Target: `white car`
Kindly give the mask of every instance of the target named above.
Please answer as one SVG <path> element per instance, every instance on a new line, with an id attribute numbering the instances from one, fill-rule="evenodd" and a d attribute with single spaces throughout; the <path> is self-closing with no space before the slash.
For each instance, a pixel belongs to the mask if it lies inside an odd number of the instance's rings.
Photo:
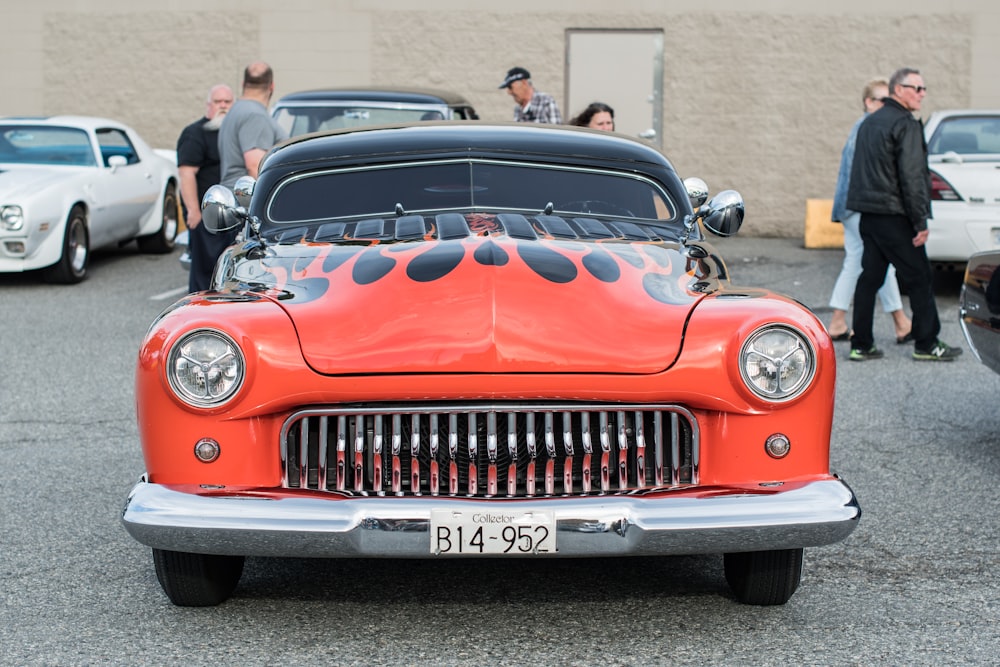
<path id="1" fill-rule="evenodd" d="M 141 252 L 166 253 L 173 250 L 179 222 L 178 175 L 175 163 L 147 145 L 131 127 L 109 119 L 78 116 L 56 116 L 41 118 L 0 118 L 0 272 L 9 273 L 40 269 L 49 282 L 78 283 L 86 277 L 92 249 L 136 240 Z"/>
<path id="2" fill-rule="evenodd" d="M 934 112 L 925 123 L 925 136 L 928 144 L 933 219 L 929 221 L 930 234 L 926 246 L 929 259 L 934 262 L 964 264 L 972 254 L 1000 248 L 1000 110 L 949 110 Z"/>

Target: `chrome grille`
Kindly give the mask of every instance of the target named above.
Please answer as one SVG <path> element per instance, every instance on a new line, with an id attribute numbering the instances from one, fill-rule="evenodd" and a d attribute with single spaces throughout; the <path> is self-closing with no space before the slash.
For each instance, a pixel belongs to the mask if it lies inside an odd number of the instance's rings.
<path id="1" fill-rule="evenodd" d="M 456 405 L 373 405 L 307 409 L 296 412 L 284 422 L 281 437 L 281 459 L 284 487 L 365 495 L 440 495 L 464 497 L 523 497 L 625 493 L 651 488 L 695 484 L 698 480 L 698 424 L 690 412 L 679 406 L 666 405 L 492 404 Z"/>

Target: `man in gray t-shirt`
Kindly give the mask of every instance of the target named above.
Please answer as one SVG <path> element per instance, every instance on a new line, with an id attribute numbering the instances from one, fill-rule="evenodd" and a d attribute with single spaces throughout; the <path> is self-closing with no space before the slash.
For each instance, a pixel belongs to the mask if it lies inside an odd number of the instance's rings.
<path id="1" fill-rule="evenodd" d="M 267 109 L 274 90 L 272 69 L 266 63 L 258 62 L 248 65 L 244 73 L 242 95 L 232 106 L 222 122 L 218 132 L 221 184 L 231 189 L 241 176 L 248 175 L 257 178 L 259 162 L 274 145 L 287 138 L 287 134 L 271 119 Z M 228 246 L 233 243 L 241 230 L 237 228 L 214 234 L 205 235 L 204 252 L 191 255 L 191 272 L 195 275 L 212 275 L 219 257 Z"/>
<path id="2" fill-rule="evenodd" d="M 257 62 L 250 65 L 245 69 L 242 96 L 234 103 L 221 126 L 218 139 L 221 168 L 221 184 L 231 189 L 239 177 L 249 175 L 256 178 L 259 163 L 270 148 L 287 138 L 287 134 L 269 115 L 267 109 L 274 90 L 272 69 L 265 63 Z"/>

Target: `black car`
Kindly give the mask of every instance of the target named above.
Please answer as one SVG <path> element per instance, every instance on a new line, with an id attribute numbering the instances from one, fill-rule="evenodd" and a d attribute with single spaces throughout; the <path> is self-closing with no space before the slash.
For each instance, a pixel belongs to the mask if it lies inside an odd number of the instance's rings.
<path id="1" fill-rule="evenodd" d="M 313 132 L 387 124 L 394 124 L 420 121 L 461 120 L 477 120 L 478 116 L 470 103 L 464 97 L 452 92 L 432 89 L 360 87 L 356 88 L 335 88 L 297 92 L 283 96 L 272 106 L 272 116 L 292 136 Z"/>
<path id="2" fill-rule="evenodd" d="M 1000 373 L 1000 251 L 989 251 L 972 255 L 968 262 L 960 297 L 959 311 L 961 324 L 964 335 L 972 351 L 979 361 L 995 372 Z"/>

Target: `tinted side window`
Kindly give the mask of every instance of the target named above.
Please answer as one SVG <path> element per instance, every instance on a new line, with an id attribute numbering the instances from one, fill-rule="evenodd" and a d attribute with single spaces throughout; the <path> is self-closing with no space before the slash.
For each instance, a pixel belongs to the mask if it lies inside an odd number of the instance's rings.
<path id="1" fill-rule="evenodd" d="M 126 158 L 128 164 L 134 164 L 138 162 L 138 156 L 131 142 L 123 131 L 116 129 L 99 129 L 96 134 L 100 148 L 104 166 L 109 166 L 109 160 L 112 155 L 120 155 Z"/>

